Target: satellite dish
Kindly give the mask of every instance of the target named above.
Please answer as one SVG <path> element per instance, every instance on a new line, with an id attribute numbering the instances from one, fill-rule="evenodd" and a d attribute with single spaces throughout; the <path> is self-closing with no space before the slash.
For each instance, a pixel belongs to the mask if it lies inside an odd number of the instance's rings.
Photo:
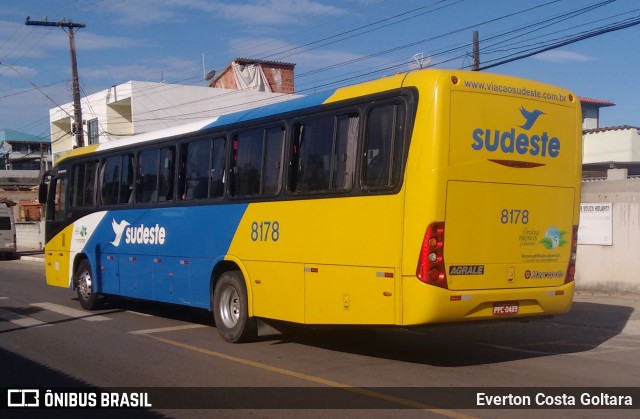
<path id="1" fill-rule="evenodd" d="M 424 53 L 420 52 L 422 53 L 417 53 L 412 56 L 411 59 L 408 64 L 410 70 L 414 70 L 421 69 L 426 67 L 430 64 L 432 60 L 431 56 L 424 57 Z"/>
<path id="2" fill-rule="evenodd" d="M 204 76 L 205 80 L 208 81 L 212 79 L 215 76 L 216 72 L 215 70 L 211 70 Z"/>

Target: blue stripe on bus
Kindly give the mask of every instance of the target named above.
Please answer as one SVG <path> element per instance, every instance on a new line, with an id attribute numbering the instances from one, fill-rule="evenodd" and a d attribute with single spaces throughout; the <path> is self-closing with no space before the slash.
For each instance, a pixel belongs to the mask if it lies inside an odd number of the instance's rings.
<path id="1" fill-rule="evenodd" d="M 98 282 L 97 292 L 121 295 L 137 298 L 210 308 L 210 286 L 209 279 L 215 264 L 227 254 L 242 218 L 249 204 L 157 208 L 109 211 L 99 224 L 83 249 L 98 266 L 92 266 Z M 83 229 L 81 219 L 77 228 Z"/>
<path id="2" fill-rule="evenodd" d="M 189 255 L 193 257 L 213 257 L 226 254 L 240 221 L 246 210 L 248 203 L 239 204 L 206 206 L 176 207 L 109 211 L 97 227 L 95 232 L 86 244 L 85 249 L 90 252 L 102 245 L 100 251 L 128 254 L 169 255 Z M 126 230 L 122 235 L 120 242 L 114 244 L 116 233 L 113 224 L 123 225 L 123 221 L 129 224 L 124 228 L 129 230 L 130 235 L 140 232 L 136 228 L 144 227 L 153 228 L 164 228 L 165 232 L 163 243 L 152 244 L 138 243 L 127 243 Z"/>
<path id="3" fill-rule="evenodd" d="M 256 108 L 221 116 L 217 120 L 203 128 L 204 129 L 257 119 L 263 117 L 286 113 L 291 111 L 308 107 L 318 106 L 322 104 L 331 96 L 335 93 L 335 89 L 290 100 Z"/>

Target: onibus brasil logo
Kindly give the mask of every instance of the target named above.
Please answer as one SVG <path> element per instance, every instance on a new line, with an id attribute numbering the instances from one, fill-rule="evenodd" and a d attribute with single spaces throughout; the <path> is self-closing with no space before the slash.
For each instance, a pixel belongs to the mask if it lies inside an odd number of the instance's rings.
<path id="1" fill-rule="evenodd" d="M 560 153 L 560 140 L 556 137 L 551 135 L 545 131 L 541 133 L 533 131 L 532 129 L 540 117 L 546 113 L 536 109 L 529 111 L 523 105 L 520 109 L 520 113 L 524 119 L 524 123 L 510 129 L 504 130 L 485 128 L 477 128 L 472 132 L 473 142 L 471 146 L 473 150 L 480 151 L 484 149 L 490 152 L 495 152 L 500 150 L 504 153 L 511 154 L 536 156 L 556 158 Z"/>
<path id="2" fill-rule="evenodd" d="M 118 223 L 115 219 L 112 219 L 112 226 L 115 236 L 114 240 L 109 243 L 118 248 L 124 236 L 124 243 L 129 244 L 162 245 L 165 243 L 166 235 L 166 228 L 155 223 L 155 226 L 145 226 L 143 223 L 138 226 L 132 226 L 128 221 L 123 220 Z"/>

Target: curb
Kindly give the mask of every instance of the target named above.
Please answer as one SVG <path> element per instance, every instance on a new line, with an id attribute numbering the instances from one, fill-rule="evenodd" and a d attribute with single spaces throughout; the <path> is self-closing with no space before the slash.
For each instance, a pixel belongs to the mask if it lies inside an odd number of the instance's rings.
<path id="1" fill-rule="evenodd" d="M 20 260 L 33 261 L 40 262 L 44 263 L 44 259 L 43 257 L 29 256 L 22 256 L 21 255 Z"/>

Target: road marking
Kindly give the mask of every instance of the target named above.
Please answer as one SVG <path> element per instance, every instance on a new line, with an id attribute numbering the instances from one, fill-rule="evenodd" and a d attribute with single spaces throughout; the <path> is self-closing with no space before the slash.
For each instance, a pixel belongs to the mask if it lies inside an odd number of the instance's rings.
<path id="1" fill-rule="evenodd" d="M 7 321 L 22 327 L 33 327 L 37 326 L 42 327 L 51 325 L 36 319 L 30 317 L 24 316 L 14 312 L 8 310 L 0 309 L 0 319 Z"/>
<path id="2" fill-rule="evenodd" d="M 632 320 L 627 320 L 626 324 L 621 332 L 622 334 L 631 335 L 640 335 L 640 320 L 634 320 L 636 319 Z"/>
<path id="3" fill-rule="evenodd" d="M 126 311 L 126 312 L 137 315 L 145 317 L 154 317 L 153 315 L 145 313 L 129 310 Z"/>
<path id="4" fill-rule="evenodd" d="M 95 315 L 90 312 L 85 311 L 71 308 L 61 305 L 50 303 L 42 302 L 44 303 L 39 303 L 29 304 L 32 306 L 38 307 L 70 317 L 92 322 L 101 321 L 107 321 L 112 319 L 108 317 L 100 315 Z"/>
<path id="5" fill-rule="evenodd" d="M 317 384 L 343 389 L 350 392 L 405 406 L 456 419 L 477 419 L 476 417 L 463 414 L 459 412 L 438 408 L 411 400 L 398 397 L 372 390 L 356 387 L 346 384 L 270 365 L 222 353 L 168 339 L 150 334 L 143 335 L 167 344 L 221 359 L 275 373 L 297 378 Z"/>
<path id="6" fill-rule="evenodd" d="M 185 330 L 199 328 L 210 327 L 205 325 L 193 324 L 188 324 L 190 325 L 177 326 L 160 328 L 140 330 L 128 332 L 131 334 L 144 335 L 156 333 L 160 333 L 174 331 Z"/>

